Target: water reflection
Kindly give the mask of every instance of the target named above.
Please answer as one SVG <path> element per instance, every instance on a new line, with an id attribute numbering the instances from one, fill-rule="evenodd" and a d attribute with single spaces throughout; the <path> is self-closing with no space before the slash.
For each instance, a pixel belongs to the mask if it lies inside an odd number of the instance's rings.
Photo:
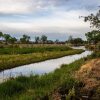
<path id="1" fill-rule="evenodd" d="M 51 72 L 58 68 L 61 68 L 59 67 L 63 64 L 69 64 L 75 61 L 76 60 L 77 60 L 83 57 L 87 57 L 86 56 L 91 54 L 93 52 L 89 51 L 86 51 L 80 54 L 77 54 L 69 56 L 66 56 L 61 58 L 49 60 L 37 63 L 26 65 L 18 67 L 3 71 L 4 72 L 0 72 L 0 80 L 3 81 L 3 79 L 7 79 L 11 77 L 14 77 L 22 75 L 29 76 L 31 74 L 37 74 L 41 75 L 42 74 Z"/>

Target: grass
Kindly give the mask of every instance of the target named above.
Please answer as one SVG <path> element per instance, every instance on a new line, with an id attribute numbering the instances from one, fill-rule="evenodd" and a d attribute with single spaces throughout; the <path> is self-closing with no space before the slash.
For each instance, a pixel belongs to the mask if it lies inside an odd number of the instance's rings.
<path id="1" fill-rule="evenodd" d="M 21 76 L 15 79 L 11 79 L 8 81 L 4 83 L 0 84 L 0 100 L 35 100 L 40 99 L 45 100 L 52 99 L 50 93 L 55 92 L 53 91 L 59 87 L 61 87 L 60 91 L 62 92 L 62 91 L 66 89 L 66 92 L 70 91 L 73 93 L 73 86 L 76 87 L 78 83 L 78 81 L 74 79 L 72 75 L 75 71 L 79 69 L 79 68 L 84 62 L 84 60 L 82 59 L 80 60 L 74 62 L 74 63 L 67 65 L 61 65 L 63 66 L 59 69 L 55 70 L 55 72 L 47 74 L 40 76 L 36 75 L 32 75 L 29 77 L 27 77 Z M 2 70 L 11 68 L 16 67 L 22 65 L 28 64 L 45 60 L 50 59 L 52 59 L 69 55 L 78 54 L 83 52 L 85 50 L 75 50 L 68 47 L 59 46 L 55 47 L 53 46 L 49 47 L 48 46 L 44 47 L 40 47 L 38 50 L 38 47 L 33 47 L 37 49 L 29 48 L 18 48 L 19 49 L 20 49 L 17 53 L 17 48 L 12 48 L 8 48 L 7 50 L 8 54 L 4 54 L 5 52 L 4 48 L 2 48 L 2 52 L 0 56 L 0 71 Z"/>
<path id="2" fill-rule="evenodd" d="M 52 99 L 52 96 L 49 94 L 51 93 L 56 89 L 59 87 L 61 87 L 60 90 L 60 92 L 62 92 L 66 90 L 66 93 L 70 91 L 70 92 L 74 90 L 73 89 L 73 87 L 77 87 L 78 81 L 74 79 L 72 75 L 74 75 L 72 74 L 76 72 L 75 71 L 79 69 L 82 64 L 84 63 L 84 59 L 79 59 L 81 60 L 78 60 L 68 65 L 62 65 L 60 69 L 55 70 L 55 72 L 47 74 L 40 76 L 37 75 L 28 77 L 21 76 L 15 79 L 12 79 L 4 83 L 0 84 L 0 100 L 41 100 L 39 99 L 44 100 Z M 73 93 L 75 92 L 71 92 Z M 71 96 L 71 93 L 70 94 Z"/>
<path id="3" fill-rule="evenodd" d="M 48 51 L 42 52 L 38 52 L 26 54 L 18 54 L 10 55 L 12 54 L 6 55 L 0 55 L 0 71 L 6 69 L 8 69 L 23 65 L 29 64 L 37 62 L 46 60 L 51 59 L 57 58 L 69 55 L 78 54 L 83 52 L 83 50 L 77 50 L 69 49 L 71 50 L 67 49 L 66 48 L 67 47 L 63 47 L 65 48 L 64 50 L 66 51 L 62 51 L 60 48 L 62 47 L 59 47 L 59 49 L 56 48 L 54 52 L 54 50 L 50 51 L 46 50 Z"/>
<path id="4" fill-rule="evenodd" d="M 8 47 L 4 47 L 0 48 L 0 55 L 7 54 L 11 54 L 9 55 L 16 54 L 23 54 L 36 53 L 41 53 L 49 51 L 51 52 L 56 51 L 63 51 L 70 50 L 72 49 L 64 45 L 59 45 L 61 46 L 55 45 L 38 45 L 40 46 L 35 46 L 31 47 L 33 46 L 27 47 L 18 47 L 20 46 L 16 47 L 17 46 L 13 47 L 14 46 Z"/>

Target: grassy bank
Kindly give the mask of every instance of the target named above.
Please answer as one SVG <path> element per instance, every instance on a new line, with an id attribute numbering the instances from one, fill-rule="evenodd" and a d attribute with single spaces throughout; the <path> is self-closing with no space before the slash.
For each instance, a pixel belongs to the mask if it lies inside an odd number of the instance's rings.
<path id="1" fill-rule="evenodd" d="M 75 61 L 75 62 L 68 65 L 61 65 L 63 66 L 59 69 L 55 70 L 55 72 L 47 74 L 47 75 L 38 76 L 37 74 L 36 76 L 24 77 L 22 76 L 15 79 L 12 79 L 4 83 L 0 84 L 0 99 L 3 100 L 41 100 L 39 99 L 44 100 L 53 99 L 51 95 L 53 91 L 59 87 L 59 92 L 63 94 L 63 92 L 69 93 L 70 95 L 72 94 L 68 92 L 70 92 L 74 89 L 72 88 L 76 88 L 79 83 L 79 82 L 74 79 L 72 75 L 76 72 L 75 71 L 79 69 L 81 65 L 85 62 L 84 59 L 79 59 L 81 60 Z M 72 95 L 74 95 L 73 93 Z M 70 100 L 69 98 L 68 100 Z"/>
<path id="2" fill-rule="evenodd" d="M 9 55 L 16 54 L 23 54 L 36 53 L 41 53 L 45 52 L 49 51 L 47 52 L 60 51 L 65 51 L 70 50 L 72 49 L 64 45 L 36 45 L 38 46 L 33 45 L 35 46 L 31 45 L 28 47 L 27 46 L 25 47 L 21 46 L 23 47 L 18 46 L 4 47 L 0 48 L 0 55 L 9 54 Z"/>
<path id="3" fill-rule="evenodd" d="M 51 59 L 57 58 L 69 55 L 78 54 L 83 52 L 83 50 L 76 50 L 70 49 L 72 50 L 59 51 L 55 51 L 49 52 L 51 51 L 46 51 L 41 53 L 37 53 L 25 54 L 9 55 L 0 55 L 0 71 L 6 69 L 14 68 L 15 67 L 28 64 L 37 62 L 46 60 Z"/>

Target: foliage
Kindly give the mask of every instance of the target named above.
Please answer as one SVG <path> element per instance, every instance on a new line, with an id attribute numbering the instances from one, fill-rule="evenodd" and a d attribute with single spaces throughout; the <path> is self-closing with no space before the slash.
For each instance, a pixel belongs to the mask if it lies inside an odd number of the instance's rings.
<path id="1" fill-rule="evenodd" d="M 47 36 L 43 35 L 41 37 L 41 41 L 42 43 L 46 43 L 47 41 Z"/>
<path id="2" fill-rule="evenodd" d="M 24 34 L 22 38 L 20 38 L 20 42 L 23 43 L 29 43 L 30 37 L 31 36 L 25 35 Z"/>
<path id="3" fill-rule="evenodd" d="M 85 34 L 87 39 L 89 43 L 94 43 L 95 44 L 99 42 L 100 42 L 100 31 L 94 30 Z"/>
<path id="4" fill-rule="evenodd" d="M 0 38 L 3 37 L 3 34 L 4 33 L 0 32 Z"/>
<path id="5" fill-rule="evenodd" d="M 80 38 L 74 38 L 71 36 L 69 36 L 68 42 L 75 45 L 80 45 L 84 43 L 84 41 Z"/>
<path id="6" fill-rule="evenodd" d="M 89 21 L 91 26 L 91 27 L 95 27 L 100 30 L 100 10 L 95 14 L 91 14 L 88 16 L 84 17 L 84 20 L 85 22 Z"/>
<path id="7" fill-rule="evenodd" d="M 11 37 L 9 34 L 3 34 L 3 38 L 5 39 L 6 45 L 8 43 Z"/>
<path id="8" fill-rule="evenodd" d="M 39 43 L 40 41 L 40 39 L 38 35 L 36 38 L 35 36 L 35 43 Z"/>

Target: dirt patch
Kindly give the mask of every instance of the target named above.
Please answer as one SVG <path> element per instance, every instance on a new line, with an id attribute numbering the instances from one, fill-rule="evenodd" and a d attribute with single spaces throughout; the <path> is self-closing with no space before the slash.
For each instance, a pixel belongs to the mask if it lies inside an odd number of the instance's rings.
<path id="1" fill-rule="evenodd" d="M 100 86 L 100 59 L 98 58 L 99 59 L 94 59 L 90 61 L 89 61 L 84 65 L 82 66 L 80 70 L 76 72 L 75 78 L 76 78 L 81 81 L 84 85 L 80 90 L 80 94 L 84 97 L 82 98 L 86 97 L 87 99 L 85 100 L 99 100 L 99 98 L 93 99 L 96 93 L 96 91 Z M 97 95 L 99 95 L 98 93 Z"/>

